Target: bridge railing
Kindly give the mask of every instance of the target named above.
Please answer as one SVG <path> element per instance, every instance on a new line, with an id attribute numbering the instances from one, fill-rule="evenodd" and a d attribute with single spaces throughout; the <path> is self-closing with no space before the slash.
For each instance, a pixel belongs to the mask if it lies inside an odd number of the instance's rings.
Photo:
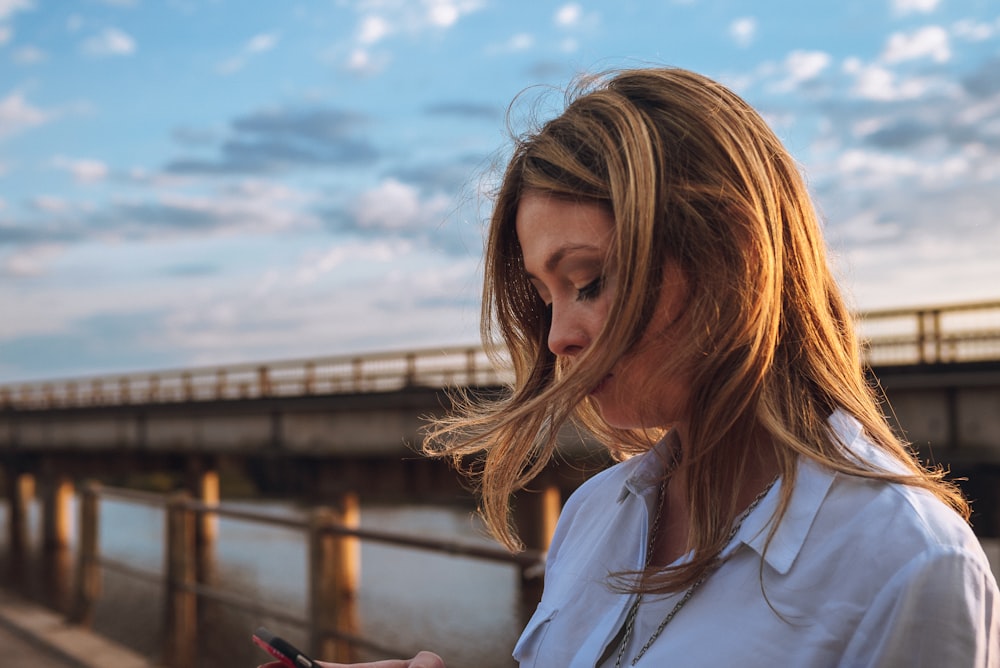
<path id="1" fill-rule="evenodd" d="M 396 391 L 408 387 L 422 386 L 434 388 L 498 384 L 507 381 L 510 373 L 506 368 L 496 369 L 480 346 L 465 346 L 272 362 L 257 364 L 243 364 L 28 383 L 0 386 L 0 408 L 41 409 L 67 407 L 172 402 L 222 401 L 273 397 Z"/>
<path id="2" fill-rule="evenodd" d="M 1000 301 L 990 301 L 921 308 L 877 310 L 859 314 L 858 324 L 864 340 L 864 353 L 868 364 L 872 366 L 967 362 L 1000 359 Z"/>
<path id="3" fill-rule="evenodd" d="M 510 380 L 510 369 L 495 368 L 479 345 L 418 350 L 222 366 L 5 385 L 0 385 L 0 408 L 32 409 L 170 402 L 219 401 L 273 397 L 393 391 L 413 386 L 444 387 L 499 384 Z M 919 364 L 1000 359 L 1000 300 L 932 307 L 878 310 L 858 314 L 857 319 L 864 343 L 863 352 L 868 365 Z"/>

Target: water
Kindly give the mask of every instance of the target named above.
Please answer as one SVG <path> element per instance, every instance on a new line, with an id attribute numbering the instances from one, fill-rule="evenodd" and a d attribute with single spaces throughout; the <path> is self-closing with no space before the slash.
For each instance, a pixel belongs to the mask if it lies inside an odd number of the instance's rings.
<path id="1" fill-rule="evenodd" d="M 361 541 L 362 566 L 359 609 L 362 636 L 398 650 L 398 656 L 412 656 L 419 649 L 432 649 L 444 657 L 449 667 L 509 668 L 514 662 L 508 657 L 520 630 L 517 569 L 513 566 Z M 217 550 L 218 587 L 258 599 L 263 605 L 306 618 L 307 558 L 305 532 L 220 517 Z M 103 589 L 95 620 L 96 631 L 154 658 L 161 657 L 163 624 L 162 586 L 105 569 Z M 164 514 L 162 509 L 105 499 L 101 501 L 100 540 L 102 556 L 157 574 L 162 573 L 164 561 Z M 248 641 L 250 632 L 262 622 L 302 647 L 308 642 L 304 630 L 224 606 L 208 606 L 198 625 L 203 639 L 200 666 L 218 668 L 256 665 L 266 657 Z M 493 544 L 471 512 L 450 508 L 428 507 L 362 507 L 361 527 L 446 539 Z M 241 503 L 245 507 L 274 514 L 299 515 L 304 511 L 288 503 Z M 1000 577 L 1000 539 L 982 541 L 995 573 Z M 30 540 L 38 548 L 38 504 L 29 507 Z M 6 526 L 6 508 L 0 503 L 0 517 Z M 366 660 L 386 657 L 364 654 Z"/>
<path id="2" fill-rule="evenodd" d="M 511 565 L 362 541 L 359 605 L 360 635 L 409 657 L 424 648 L 440 653 L 450 667 L 508 668 L 514 664 L 509 654 L 520 631 L 518 569 Z M 218 588 L 254 598 L 271 609 L 306 618 L 307 557 L 306 532 L 220 517 L 216 559 Z M 103 588 L 95 616 L 95 630 L 151 656 L 160 656 L 162 641 L 162 586 L 105 569 Z M 101 556 L 157 575 L 164 569 L 164 514 L 163 509 L 102 498 L 100 521 Z M 304 630 L 221 606 L 214 606 L 214 613 L 200 620 L 199 631 L 209 638 L 201 665 L 219 667 L 255 665 L 266 657 L 249 642 L 249 633 L 262 622 L 301 646 L 308 644 Z M 361 527 L 495 546 L 470 511 L 445 507 L 362 507 Z M 303 511 L 288 503 L 242 503 L 238 505 L 271 514 L 301 515 Z M 37 545 L 38 505 L 29 510 L 32 545 Z M 362 655 L 367 660 L 386 656 Z"/>

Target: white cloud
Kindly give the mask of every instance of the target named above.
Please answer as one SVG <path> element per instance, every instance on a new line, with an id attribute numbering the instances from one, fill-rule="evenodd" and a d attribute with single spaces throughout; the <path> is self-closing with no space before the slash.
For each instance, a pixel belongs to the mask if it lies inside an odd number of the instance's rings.
<path id="1" fill-rule="evenodd" d="M 899 15 L 904 15 L 912 13 L 930 13 L 937 9 L 938 5 L 940 4 L 940 0 L 891 0 L 891 5 L 894 12 Z"/>
<path id="2" fill-rule="evenodd" d="M 852 176 L 869 189 L 890 184 L 901 179 L 915 180 L 925 188 L 942 187 L 948 183 L 965 177 L 970 173 L 972 166 L 968 155 L 955 155 L 947 156 L 937 161 L 923 161 L 908 156 L 892 155 L 861 149 L 851 149 L 844 152 L 837 161 L 837 168 L 845 182 Z"/>
<path id="3" fill-rule="evenodd" d="M 738 45 L 742 47 L 747 47 L 752 43 L 756 35 L 757 29 L 757 20 L 753 17 L 744 17 L 734 20 L 729 26 L 729 34 Z"/>
<path id="4" fill-rule="evenodd" d="M 9 41 L 13 34 L 12 29 L 8 26 L 0 24 L 0 46 L 4 45 Z"/>
<path id="5" fill-rule="evenodd" d="M 52 260 L 63 253 L 63 247 L 55 244 L 40 244 L 19 249 L 3 258 L 3 262 L 0 266 L 0 275 L 18 278 L 36 277 L 44 274 Z"/>
<path id="6" fill-rule="evenodd" d="M 892 64 L 922 58 L 930 58 L 936 62 L 947 62 L 951 57 L 948 32 L 939 26 L 927 26 L 912 33 L 895 33 L 890 36 L 881 57 L 884 62 Z"/>
<path id="7" fill-rule="evenodd" d="M 849 58 L 843 62 L 843 72 L 854 77 L 854 85 L 851 92 L 857 97 L 878 101 L 897 101 L 917 99 L 927 94 L 936 87 L 940 87 L 937 81 L 924 77 L 911 77 L 899 80 L 896 73 L 878 64 L 865 64 L 857 58 Z"/>
<path id="8" fill-rule="evenodd" d="M 505 43 L 491 45 L 486 47 L 485 51 L 490 54 L 501 53 L 508 53 L 525 51 L 533 47 L 535 43 L 535 37 L 528 33 L 517 33 L 509 38 Z"/>
<path id="9" fill-rule="evenodd" d="M 322 275 L 350 262 L 371 262 L 388 263 L 412 251 L 412 244 L 404 240 L 391 240 L 357 241 L 337 244 L 321 255 L 310 254 L 305 257 L 302 265 L 296 273 L 296 283 L 312 283 Z"/>
<path id="10" fill-rule="evenodd" d="M 390 61 L 389 55 L 385 52 L 375 53 L 363 48 L 356 48 L 351 51 L 345 64 L 346 69 L 357 74 L 369 75 L 378 73 L 384 69 Z"/>
<path id="11" fill-rule="evenodd" d="M 446 210 L 451 204 L 451 200 L 442 194 L 422 202 L 416 188 L 392 178 L 388 178 L 374 188 L 360 195 L 355 202 L 354 213 L 359 227 L 366 229 L 394 231 L 419 229 L 436 225 L 442 222 Z"/>
<path id="12" fill-rule="evenodd" d="M 382 70 L 392 58 L 388 53 L 373 54 L 369 49 L 372 45 L 383 42 L 390 36 L 400 34 L 418 36 L 429 30 L 440 30 L 452 28 L 464 15 L 480 10 L 484 5 L 484 0 L 422 0 L 418 3 L 414 0 L 361 0 L 354 5 L 361 17 L 353 38 L 353 47 L 348 49 L 344 66 L 347 70 L 362 74 L 372 74 Z"/>
<path id="13" fill-rule="evenodd" d="M 422 0 L 426 10 L 427 21 L 432 25 L 441 28 L 447 28 L 453 25 L 464 15 L 479 10 L 484 4 L 479 0 Z"/>
<path id="14" fill-rule="evenodd" d="M 47 54 L 39 48 L 31 46 L 26 46 L 16 50 L 12 55 L 13 60 L 19 64 L 29 65 L 41 62 L 46 59 Z"/>
<path id="15" fill-rule="evenodd" d="M 277 45 L 279 38 L 277 34 L 271 33 L 263 33 L 255 36 L 246 44 L 246 51 L 250 53 L 259 53 L 269 51 Z"/>
<path id="16" fill-rule="evenodd" d="M 14 92 L 0 100 L 0 138 L 16 134 L 22 131 L 42 124 L 51 119 L 51 114 L 29 104 L 20 92 Z"/>
<path id="17" fill-rule="evenodd" d="M 29 10 L 34 8 L 34 3 L 30 0 L 0 0 L 0 20 L 5 20 L 14 14 L 19 11 Z"/>
<path id="18" fill-rule="evenodd" d="M 376 15 L 370 15 L 363 18 L 359 27 L 357 38 L 358 42 L 365 45 L 369 45 L 377 43 L 390 34 L 391 28 L 389 24 L 383 17 Z"/>
<path id="19" fill-rule="evenodd" d="M 61 156 L 57 156 L 52 161 L 54 166 L 60 169 L 63 169 L 71 173 L 76 181 L 80 183 L 93 183 L 101 181 L 107 177 L 109 170 L 106 164 L 98 160 L 86 159 L 71 159 Z"/>
<path id="20" fill-rule="evenodd" d="M 67 211 L 70 208 L 68 203 L 63 199 L 59 197 L 50 195 L 39 195 L 30 199 L 30 205 L 37 210 L 48 213 L 59 213 Z"/>
<path id="21" fill-rule="evenodd" d="M 953 24 L 951 32 L 954 36 L 959 37 L 971 42 L 980 42 L 989 39 L 995 35 L 1000 24 L 999 20 L 997 26 L 987 23 L 981 23 L 971 19 L 963 19 Z"/>
<path id="22" fill-rule="evenodd" d="M 582 9 L 580 5 L 576 3 L 569 3 L 560 7 L 556 12 L 554 19 L 557 26 L 562 27 L 572 27 L 578 24 L 582 17 Z"/>
<path id="23" fill-rule="evenodd" d="M 786 92 L 796 89 L 802 84 L 814 79 L 827 68 L 831 61 L 831 56 L 825 52 L 819 51 L 807 51 L 797 50 L 789 53 L 783 64 L 784 78 L 772 86 L 775 91 Z"/>
<path id="24" fill-rule="evenodd" d="M 249 59 L 255 55 L 269 51 L 275 47 L 279 40 L 279 35 L 272 33 L 261 33 L 251 38 L 243 47 L 240 54 L 234 57 L 220 63 L 216 66 L 216 70 L 219 74 L 227 75 L 233 74 L 243 69 L 246 65 Z"/>
<path id="25" fill-rule="evenodd" d="M 132 55 L 136 49 L 135 40 L 128 34 L 116 28 L 110 27 L 84 41 L 82 47 L 84 52 L 89 55 L 101 57 Z"/>

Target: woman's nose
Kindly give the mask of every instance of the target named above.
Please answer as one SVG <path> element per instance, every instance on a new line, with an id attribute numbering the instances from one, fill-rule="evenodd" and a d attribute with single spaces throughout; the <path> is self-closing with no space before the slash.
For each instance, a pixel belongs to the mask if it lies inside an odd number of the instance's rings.
<path id="1" fill-rule="evenodd" d="M 590 339 L 582 322 L 572 317 L 570 309 L 553 304 L 551 321 L 548 338 L 548 346 L 551 352 L 557 356 L 573 356 L 583 351 L 589 343 Z"/>

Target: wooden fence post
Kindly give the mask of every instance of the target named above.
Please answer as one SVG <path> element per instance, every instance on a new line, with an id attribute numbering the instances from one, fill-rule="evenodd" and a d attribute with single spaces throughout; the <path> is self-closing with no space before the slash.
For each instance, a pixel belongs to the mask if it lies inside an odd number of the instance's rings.
<path id="1" fill-rule="evenodd" d="M 99 560 L 99 508 L 100 484 L 94 481 L 87 481 L 81 491 L 79 515 L 80 519 L 74 600 L 70 617 L 71 622 L 88 627 L 92 625 L 95 605 L 101 589 L 101 574 Z"/>
<path id="2" fill-rule="evenodd" d="M 360 576 L 360 543 L 356 537 L 344 535 L 331 530 L 335 527 L 357 528 L 359 521 L 359 503 L 356 493 L 344 493 L 338 509 L 323 507 L 315 509 L 311 518 L 309 538 L 309 575 L 310 649 L 314 656 L 330 661 L 350 663 L 357 660 L 357 652 L 353 643 L 335 637 L 334 633 L 358 635 L 357 595 Z"/>
<path id="3" fill-rule="evenodd" d="M 186 668 L 196 665 L 197 631 L 197 596 L 193 590 L 196 579 L 196 547 L 194 511 L 185 506 L 191 497 L 187 491 L 172 493 L 167 503 L 166 570 L 166 645 L 165 652 L 166 664 L 172 668 Z"/>

